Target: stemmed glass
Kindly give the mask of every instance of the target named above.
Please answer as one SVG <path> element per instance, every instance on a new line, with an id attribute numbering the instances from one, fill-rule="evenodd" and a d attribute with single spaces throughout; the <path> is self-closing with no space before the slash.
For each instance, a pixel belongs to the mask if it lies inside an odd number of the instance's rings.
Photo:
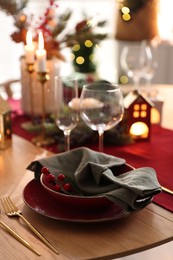
<path id="1" fill-rule="evenodd" d="M 124 70 L 131 79 L 132 77 L 135 87 L 135 89 L 139 90 L 139 85 L 141 77 L 142 78 L 146 64 L 145 42 L 146 41 L 141 41 L 140 43 L 133 43 L 129 45 L 124 47 L 121 53 L 120 60 L 121 65 Z"/>
<path id="2" fill-rule="evenodd" d="M 57 126 L 63 131 L 65 138 L 65 149 L 66 151 L 70 150 L 70 136 L 71 132 L 76 126 L 78 122 L 79 118 L 79 113 L 77 109 L 72 105 L 74 100 L 78 99 L 78 84 L 77 79 L 69 77 L 63 77 L 55 76 L 55 121 Z"/>
<path id="3" fill-rule="evenodd" d="M 154 76 L 158 66 L 157 51 L 157 42 L 154 40 L 150 41 L 146 41 L 145 49 L 146 61 L 146 65 L 144 71 L 143 76 L 146 80 L 146 84 L 148 88 L 147 91 L 148 91 L 148 95 L 150 95 L 150 89 L 149 89 L 151 85 L 151 81 Z"/>
<path id="4" fill-rule="evenodd" d="M 103 153 L 103 144 L 104 132 L 112 128 L 118 124 L 122 120 L 124 111 L 123 98 L 122 92 L 118 86 L 104 82 L 100 82 L 98 83 L 93 83 L 85 85 L 84 84 L 81 94 L 80 100 L 81 117 L 88 126 L 93 130 L 98 131 L 99 137 L 99 151 Z"/>

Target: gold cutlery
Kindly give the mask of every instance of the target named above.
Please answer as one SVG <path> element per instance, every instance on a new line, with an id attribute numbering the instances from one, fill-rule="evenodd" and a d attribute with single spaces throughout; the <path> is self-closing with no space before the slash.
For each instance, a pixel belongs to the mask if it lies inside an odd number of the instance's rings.
<path id="1" fill-rule="evenodd" d="M 57 254 L 59 254 L 58 250 L 38 231 L 22 214 L 21 210 L 18 209 L 18 208 L 13 202 L 10 198 L 11 197 L 5 197 L 1 198 L 2 205 L 7 216 L 12 217 L 16 216 L 21 218 L 25 223 L 39 239 L 45 244 L 54 252 Z"/>
<path id="2" fill-rule="evenodd" d="M 169 194 L 173 195 L 173 190 L 171 190 L 163 186 L 161 186 L 162 191 L 163 191 Z"/>
<path id="3" fill-rule="evenodd" d="M 33 252 L 39 256 L 41 256 L 41 254 L 32 246 L 24 239 L 13 230 L 6 224 L 2 221 L 0 219 L 0 225 L 14 237 L 21 243 Z M 0 209 L 0 213 L 1 215 L 1 211 Z"/>

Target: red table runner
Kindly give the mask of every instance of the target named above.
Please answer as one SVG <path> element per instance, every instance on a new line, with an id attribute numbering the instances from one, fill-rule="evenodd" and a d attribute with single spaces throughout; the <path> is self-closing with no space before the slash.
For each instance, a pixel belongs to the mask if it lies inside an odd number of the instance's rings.
<path id="1" fill-rule="evenodd" d="M 114 147 L 105 147 L 105 152 L 110 154 L 124 158 L 128 163 L 137 168 L 140 167 L 145 167 L 147 166 L 152 167 L 155 169 L 160 184 L 168 189 L 173 190 L 173 169 L 172 171 L 173 165 L 173 131 L 166 129 L 156 125 L 153 125 L 152 128 L 151 140 L 147 142 L 142 142 L 124 146 Z M 159 205 L 173 212 L 173 195 L 167 194 L 165 191 L 160 194 L 155 196 L 153 201 Z"/>
<path id="2" fill-rule="evenodd" d="M 173 135 L 173 131 L 163 128 L 157 125 L 152 125 L 152 130 L 151 137 L 150 141 L 140 142 L 123 146 L 117 146 L 105 145 L 104 150 L 105 153 L 116 156 L 126 159 L 126 162 L 137 168 L 140 167 L 153 167 L 156 171 L 158 178 L 160 184 L 168 189 L 173 190 Z M 16 112 L 13 115 L 13 133 L 18 135 L 30 141 L 35 135 L 28 132 L 21 128 L 21 124 L 27 120 L 27 118 L 19 109 L 18 105 L 18 101 L 11 103 Z M 153 202 L 173 212 L 173 195 L 168 194 L 165 192 L 163 192 L 155 196 Z M 45 147 L 49 150 L 53 152 L 57 152 L 57 143 L 55 146 Z M 94 150 L 97 150 L 97 146 L 92 144 L 86 144 L 86 146 Z"/>

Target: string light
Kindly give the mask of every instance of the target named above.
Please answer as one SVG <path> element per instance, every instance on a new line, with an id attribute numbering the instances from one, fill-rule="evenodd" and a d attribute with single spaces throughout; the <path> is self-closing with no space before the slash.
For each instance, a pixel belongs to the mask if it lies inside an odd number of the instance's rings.
<path id="1" fill-rule="evenodd" d="M 75 44 L 72 48 L 73 51 L 79 51 L 80 49 L 80 45 L 79 44 Z"/>
<path id="2" fill-rule="evenodd" d="M 85 61 L 85 60 L 82 56 L 78 56 L 76 59 L 76 63 L 80 65 L 84 63 Z"/>
<path id="3" fill-rule="evenodd" d="M 123 1 L 119 1 L 119 9 L 120 9 L 122 14 L 122 18 L 124 21 L 128 21 L 131 20 L 131 13 L 130 15 L 131 11 L 130 8 L 126 6 L 123 5 Z"/>
<path id="4" fill-rule="evenodd" d="M 93 44 L 91 40 L 86 40 L 84 43 L 85 46 L 89 48 L 93 46 Z"/>
<path id="5" fill-rule="evenodd" d="M 124 21 L 128 21 L 131 20 L 131 15 L 129 14 L 123 14 L 122 17 Z"/>
<path id="6" fill-rule="evenodd" d="M 123 14 L 129 14 L 130 13 L 130 9 L 128 7 L 124 6 L 123 6 L 121 10 Z"/>
<path id="7" fill-rule="evenodd" d="M 127 84 L 128 82 L 129 81 L 127 76 L 123 75 L 120 77 L 120 83 L 123 84 Z"/>
<path id="8" fill-rule="evenodd" d="M 76 64 L 80 65 L 84 65 L 82 64 L 86 63 L 85 57 L 81 56 L 82 55 L 78 56 L 77 55 L 79 50 L 80 52 L 81 47 L 80 44 L 75 44 L 72 49 L 73 49 L 74 53 L 72 57 L 72 60 L 75 60 Z M 92 48 L 94 45 L 94 43 L 90 40 L 85 40 L 84 45 L 87 48 Z M 88 58 L 92 63 L 94 59 L 94 55 L 92 54 L 91 53 L 88 57 Z M 76 51 L 76 56 L 75 54 Z"/>
<path id="9" fill-rule="evenodd" d="M 94 60 L 94 55 L 92 53 L 89 57 L 89 60 L 92 61 Z"/>
<path id="10" fill-rule="evenodd" d="M 130 12 L 130 8 L 125 6 L 124 5 L 121 9 L 122 15 L 123 20 L 125 21 L 129 21 L 131 18 Z"/>

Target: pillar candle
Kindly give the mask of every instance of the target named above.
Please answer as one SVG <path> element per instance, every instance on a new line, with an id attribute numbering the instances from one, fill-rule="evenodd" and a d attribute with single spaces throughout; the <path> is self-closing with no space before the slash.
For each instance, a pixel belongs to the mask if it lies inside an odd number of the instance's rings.
<path id="1" fill-rule="evenodd" d="M 37 63 L 37 71 L 40 72 L 46 72 L 46 60 L 47 54 L 45 49 L 44 48 L 44 41 L 42 32 L 39 32 L 38 48 L 36 51 Z"/>

